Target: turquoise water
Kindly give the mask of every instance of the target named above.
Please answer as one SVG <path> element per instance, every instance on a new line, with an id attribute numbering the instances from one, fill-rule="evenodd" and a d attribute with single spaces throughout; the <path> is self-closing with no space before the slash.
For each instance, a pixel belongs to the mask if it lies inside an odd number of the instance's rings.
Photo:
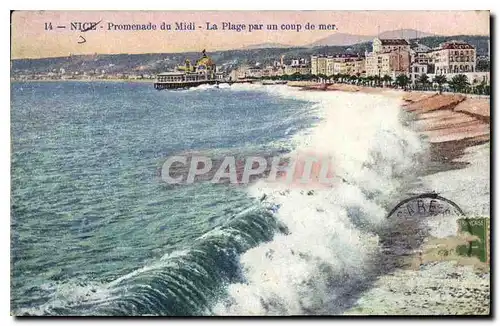
<path id="1" fill-rule="evenodd" d="M 259 206 L 258 200 L 247 195 L 245 188 L 201 183 L 173 187 L 164 183 L 159 176 L 159 170 L 166 157 L 188 151 L 202 151 L 209 154 L 230 153 L 282 152 L 289 150 L 289 137 L 315 123 L 308 102 L 277 97 L 265 92 L 227 88 L 178 91 L 157 91 L 148 83 L 55 82 L 51 83 L 13 83 L 11 117 L 12 154 L 11 161 L 12 186 L 11 203 L 11 310 L 14 314 L 77 315 L 186 315 L 209 314 L 214 303 L 225 295 L 224 286 L 242 278 L 237 255 L 270 238 L 281 229 L 271 213 Z"/>

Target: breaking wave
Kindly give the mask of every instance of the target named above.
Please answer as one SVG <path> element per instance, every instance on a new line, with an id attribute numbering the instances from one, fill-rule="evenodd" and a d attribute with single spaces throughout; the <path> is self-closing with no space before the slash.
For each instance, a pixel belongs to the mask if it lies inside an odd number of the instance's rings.
<path id="1" fill-rule="evenodd" d="M 132 272 L 106 284 L 54 284 L 55 298 L 39 307 L 21 311 L 25 314 L 74 315 L 269 315 L 332 314 L 343 312 L 379 271 L 380 233 L 386 226 L 387 202 L 402 189 L 413 174 L 416 158 L 423 149 L 418 137 L 403 126 L 400 120 L 399 99 L 374 95 L 333 92 L 304 92 L 284 86 L 268 86 L 236 84 L 219 89 L 225 92 L 256 91 L 310 102 L 311 112 L 320 116 L 321 121 L 315 128 L 297 134 L 290 142 L 293 150 L 312 150 L 331 157 L 338 182 L 330 188 L 313 190 L 289 188 L 285 185 L 271 187 L 262 181 L 251 186 L 247 193 L 255 199 L 255 205 L 245 209 L 223 225 L 198 238 L 189 249 L 168 254 L 159 261 Z M 204 91 L 215 87 L 196 87 L 191 91 Z"/>
<path id="2" fill-rule="evenodd" d="M 400 120 L 400 99 L 375 95 L 321 92 L 301 92 L 278 86 L 266 88 L 271 92 L 280 96 L 295 97 L 312 102 L 316 112 L 322 116 L 322 122 L 310 133 L 299 135 L 294 139 L 296 150 L 312 150 L 331 157 L 338 182 L 329 189 L 309 191 L 302 189 L 288 189 L 285 185 L 277 189 L 262 182 L 253 186 L 249 191 L 256 197 L 266 196 L 266 202 L 279 208 L 275 215 L 288 229 L 288 234 L 278 234 L 271 240 L 247 251 L 240 258 L 244 281 L 227 286 L 228 296 L 214 307 L 215 314 L 230 315 L 273 315 L 338 314 L 351 305 L 356 298 L 380 271 L 381 232 L 386 226 L 386 204 L 391 201 L 413 176 L 417 158 L 423 149 L 417 135 L 404 128 Z M 236 89 L 255 89 L 259 86 L 238 85 Z"/>

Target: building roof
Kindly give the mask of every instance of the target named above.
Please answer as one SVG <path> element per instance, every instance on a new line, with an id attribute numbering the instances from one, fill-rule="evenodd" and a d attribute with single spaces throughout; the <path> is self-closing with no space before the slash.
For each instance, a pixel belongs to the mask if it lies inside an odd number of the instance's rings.
<path id="1" fill-rule="evenodd" d="M 409 45 L 408 41 L 407 41 L 404 39 L 380 39 L 382 45 Z"/>
<path id="2" fill-rule="evenodd" d="M 361 54 L 357 53 L 356 54 L 352 53 L 342 53 L 344 54 L 339 54 L 327 55 L 323 54 L 315 55 L 311 55 L 311 58 L 318 58 L 337 59 L 356 59 L 360 60 L 364 59 L 365 54 Z"/>
<path id="3" fill-rule="evenodd" d="M 336 54 L 335 57 L 338 58 L 355 58 L 362 57 L 358 54 L 348 53 L 344 53 L 340 54 Z"/>
<path id="4" fill-rule="evenodd" d="M 205 65 L 206 67 L 210 67 L 215 66 L 215 64 L 213 60 L 208 56 L 207 56 L 205 52 L 203 52 L 203 56 L 199 59 L 197 60 L 196 65 L 197 66 L 201 65 Z"/>
<path id="5" fill-rule="evenodd" d="M 465 42 L 447 42 L 440 47 L 440 49 L 473 49 L 475 48 L 471 45 Z"/>
<path id="6" fill-rule="evenodd" d="M 412 45 L 412 48 L 411 48 L 414 52 L 421 53 L 425 53 L 431 51 L 431 48 L 423 44 L 415 43 L 417 44 Z"/>
<path id="7" fill-rule="evenodd" d="M 413 66 L 429 66 L 429 64 L 425 63 L 413 62 L 412 61 L 410 65 Z"/>

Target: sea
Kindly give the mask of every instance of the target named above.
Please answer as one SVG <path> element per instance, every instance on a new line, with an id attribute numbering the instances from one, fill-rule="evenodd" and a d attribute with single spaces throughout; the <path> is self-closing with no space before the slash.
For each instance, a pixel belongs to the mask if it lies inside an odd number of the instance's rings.
<path id="1" fill-rule="evenodd" d="M 288 151 L 288 140 L 298 131 L 312 126 L 318 119 L 309 112 L 308 102 L 278 97 L 266 92 L 241 89 L 202 87 L 193 90 L 159 91 L 145 83 L 97 82 L 13 83 L 11 116 L 12 128 L 12 238 L 12 309 L 14 313 L 62 315 L 99 314 L 121 315 L 126 314 L 196 315 L 205 313 L 223 290 L 224 284 L 241 279 L 237 258 L 240 253 L 271 238 L 277 229 L 274 217 L 260 208 L 244 189 L 207 183 L 170 187 L 159 177 L 159 169 L 168 156 L 191 151 L 202 151 L 206 154 L 272 151 Z"/>
<path id="2" fill-rule="evenodd" d="M 150 83 L 64 81 L 60 82 L 14 82 L 11 87 L 11 309 L 14 315 L 144 316 L 271 315 L 338 314 L 353 306 L 356 299 L 381 272 L 376 260 L 381 250 L 380 243 L 388 211 L 415 177 L 419 157 L 426 149 L 420 137 L 406 127 L 400 115 L 400 101 L 394 98 L 374 95 L 337 92 L 307 92 L 282 85 L 269 86 L 244 84 L 206 86 L 174 91 L 156 91 Z M 326 189 L 293 189 L 269 187 L 263 180 L 246 186 L 200 182 L 178 185 L 166 184 L 159 173 L 167 157 L 187 153 L 203 153 L 209 156 L 257 154 L 284 155 L 301 149 L 311 149 L 332 157 L 339 182 Z"/>

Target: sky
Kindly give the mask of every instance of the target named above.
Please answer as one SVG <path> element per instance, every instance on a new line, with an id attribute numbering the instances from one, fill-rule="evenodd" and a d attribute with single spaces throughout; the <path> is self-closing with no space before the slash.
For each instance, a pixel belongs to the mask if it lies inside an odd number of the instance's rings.
<path id="1" fill-rule="evenodd" d="M 379 32 L 402 29 L 416 29 L 420 31 L 440 35 L 489 35 L 489 11 L 483 11 L 164 11 L 14 11 L 11 17 L 11 59 L 54 57 L 67 56 L 71 54 L 164 53 L 198 51 L 205 49 L 209 51 L 236 49 L 263 43 L 276 43 L 293 46 L 306 45 L 335 33 L 343 33 L 361 35 L 375 35 Z M 118 25 L 129 24 L 150 24 L 156 25 L 158 30 L 148 31 L 137 31 L 115 30 L 110 24 Z M 100 22 L 96 29 L 83 32 L 71 29 L 71 22 Z M 176 22 L 194 22 L 195 31 L 174 31 Z M 222 30 L 222 23 L 241 24 L 246 25 L 246 30 L 239 32 L 235 30 Z M 280 30 L 283 24 L 302 25 L 302 30 L 298 32 L 294 30 Z M 319 24 L 336 25 L 336 30 L 319 30 Z M 263 30 L 249 30 L 250 25 L 263 24 Z M 275 24 L 279 27 L 277 31 L 266 30 L 267 24 Z M 171 25 L 173 30 L 159 30 L 162 23 Z M 207 30 L 207 23 L 217 24 L 218 30 Z M 315 24 L 315 29 L 305 30 L 306 23 Z M 46 24 L 52 23 L 52 30 L 46 28 Z"/>

